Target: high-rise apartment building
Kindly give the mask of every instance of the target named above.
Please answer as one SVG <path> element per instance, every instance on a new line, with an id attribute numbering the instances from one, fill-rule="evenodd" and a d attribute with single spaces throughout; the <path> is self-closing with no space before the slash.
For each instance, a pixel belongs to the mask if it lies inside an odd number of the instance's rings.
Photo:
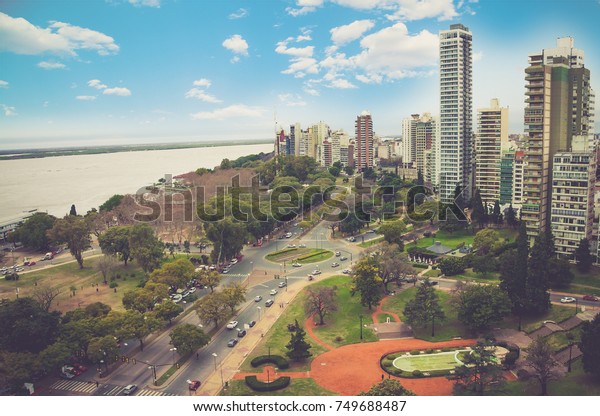
<path id="1" fill-rule="evenodd" d="M 500 107 L 498 99 L 492 99 L 489 108 L 482 108 L 478 109 L 478 114 L 477 133 L 475 141 L 475 185 L 479 190 L 483 203 L 489 205 L 493 205 L 495 201 L 500 200 L 501 165 L 502 151 L 508 149 L 508 107 Z"/>
<path id="2" fill-rule="evenodd" d="M 289 136 L 290 140 L 290 154 L 297 156 L 301 155 L 300 154 L 300 143 L 302 135 L 301 127 L 299 122 L 294 124 L 290 125 L 290 132 Z"/>
<path id="3" fill-rule="evenodd" d="M 361 171 L 369 167 L 373 168 L 374 148 L 373 126 L 371 114 L 367 111 L 363 111 L 357 118 L 355 122 L 355 151 L 356 155 L 355 166 L 357 171 Z"/>
<path id="4" fill-rule="evenodd" d="M 457 184 L 462 187 L 464 198 L 470 198 L 471 192 L 473 163 L 472 158 L 472 35 L 468 28 L 460 24 L 452 24 L 449 30 L 440 31 L 439 39 L 440 73 L 440 113 L 439 162 L 440 166 L 439 179 L 439 192 L 442 202 L 452 202 Z"/>
<path id="5" fill-rule="evenodd" d="M 573 260 L 574 252 L 579 244 L 581 239 L 585 238 L 591 241 L 592 237 L 594 213 L 594 206 L 593 202 L 596 174 L 596 154 L 589 149 L 589 137 L 587 135 L 574 137 L 572 151 L 556 153 L 553 158 L 551 211 L 551 224 L 557 255 Z"/>
<path id="6" fill-rule="evenodd" d="M 416 157 L 416 126 L 420 116 L 419 114 L 412 114 L 411 117 L 404 118 L 402 122 L 402 153 L 403 165 L 406 167 L 412 166 L 415 161 Z"/>
<path id="7" fill-rule="evenodd" d="M 525 131 L 528 135 L 525 144 L 524 199 L 522 209 L 522 218 L 525 222 L 528 235 L 531 240 L 550 225 L 550 209 L 552 189 L 552 169 L 553 157 L 557 152 L 571 149 L 573 135 L 586 136 L 588 141 L 592 141 L 594 109 L 594 95 L 590 85 L 590 71 L 584 67 L 584 54 L 582 50 L 574 48 L 573 38 L 558 38 L 556 48 L 545 49 L 540 52 L 529 55 L 529 65 L 526 69 L 526 105 L 524 117 Z"/>

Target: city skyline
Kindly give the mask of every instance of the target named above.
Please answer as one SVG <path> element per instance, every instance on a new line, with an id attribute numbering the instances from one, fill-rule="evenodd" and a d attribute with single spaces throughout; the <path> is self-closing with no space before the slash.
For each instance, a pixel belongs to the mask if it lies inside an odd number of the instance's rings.
<path id="1" fill-rule="evenodd" d="M 175 141 L 272 138 L 275 120 L 287 129 L 297 121 L 303 126 L 322 120 L 334 129 L 342 128 L 352 135 L 356 115 L 367 109 L 373 116 L 373 131 L 380 136 L 402 134 L 402 119 L 419 112 L 439 115 L 438 33 L 453 24 L 464 24 L 473 34 L 473 108 L 485 107 L 493 97 L 509 108 L 509 133 L 523 133 L 524 75 L 529 53 L 554 46 L 557 37 L 573 36 L 576 48 L 584 50 L 586 66 L 592 72 L 592 86 L 598 91 L 597 71 L 600 67 L 600 55 L 594 45 L 594 10 L 600 11 L 599 1 L 580 1 L 575 9 L 567 2 L 554 2 L 541 9 L 533 1 L 510 5 L 505 2 L 373 0 L 304 0 L 254 3 L 245 1 L 191 3 L 160 0 L 78 2 L 4 2 L 0 9 L 0 60 L 0 148 L 33 147 Z"/>

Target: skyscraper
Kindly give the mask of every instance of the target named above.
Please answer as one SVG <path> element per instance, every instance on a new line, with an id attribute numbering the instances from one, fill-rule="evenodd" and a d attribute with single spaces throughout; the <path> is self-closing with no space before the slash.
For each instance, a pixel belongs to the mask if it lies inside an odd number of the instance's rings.
<path id="1" fill-rule="evenodd" d="M 440 57 L 440 126 L 439 149 L 440 153 L 439 192 L 442 202 L 452 202 L 457 184 L 462 187 L 464 198 L 469 198 L 471 194 L 472 176 L 472 35 L 468 28 L 460 24 L 452 24 L 449 30 L 442 30 L 439 37 L 440 41 L 439 49 Z"/>
<path id="2" fill-rule="evenodd" d="M 355 149 L 356 157 L 355 166 L 357 171 L 361 171 L 368 167 L 373 167 L 374 148 L 373 125 L 371 115 L 368 111 L 363 111 L 357 118 L 355 124 Z"/>
<path id="3" fill-rule="evenodd" d="M 582 50 L 574 48 L 573 38 L 558 38 L 556 48 L 543 49 L 541 53 L 529 54 L 529 65 L 526 69 L 526 106 L 524 115 L 525 131 L 528 135 L 525 145 L 525 162 L 522 219 L 526 222 L 527 233 L 531 240 L 549 227 L 551 198 L 552 164 L 554 155 L 559 151 L 567 151 L 571 149 L 573 135 L 585 136 L 592 143 L 594 101 L 590 83 L 590 70 L 584 67 L 584 54 Z"/>
<path id="4" fill-rule="evenodd" d="M 492 99 L 489 108 L 484 108 L 478 109 L 478 127 L 475 142 L 475 185 L 479 190 L 483 203 L 489 205 L 500 199 L 501 163 L 502 155 L 502 151 L 507 149 L 509 144 L 508 137 L 508 107 L 500 107 L 498 99 Z"/>

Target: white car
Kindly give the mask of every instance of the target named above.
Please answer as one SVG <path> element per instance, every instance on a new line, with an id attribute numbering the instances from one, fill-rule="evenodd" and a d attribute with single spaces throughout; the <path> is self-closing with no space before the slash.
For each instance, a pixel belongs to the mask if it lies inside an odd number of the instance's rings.
<path id="1" fill-rule="evenodd" d="M 576 299 L 573 297 L 564 297 L 560 299 L 561 304 L 562 303 L 572 303 L 576 302 Z"/>
<path id="2" fill-rule="evenodd" d="M 336 257 L 340 257 L 341 256 L 341 252 L 340 251 L 336 251 L 335 254 Z"/>
<path id="3" fill-rule="evenodd" d="M 350 269 L 345 269 L 341 271 L 343 272 L 341 273 L 345 274 L 349 274 L 351 273 Z"/>
<path id="4" fill-rule="evenodd" d="M 335 262 L 334 261 L 331 265 L 331 267 L 336 268 L 334 267 L 339 267 L 339 263 Z"/>
<path id="5" fill-rule="evenodd" d="M 231 260 L 230 263 L 232 265 L 238 263 L 238 260 L 235 258 Z"/>
<path id="6" fill-rule="evenodd" d="M 306 248 L 307 247 L 306 244 L 300 244 L 299 243 L 298 248 Z"/>
<path id="7" fill-rule="evenodd" d="M 292 265 L 292 267 L 302 267 L 302 264 L 298 263 L 299 262 L 294 262 Z"/>
<path id="8" fill-rule="evenodd" d="M 135 391 L 136 389 L 137 391 L 137 385 L 133 384 L 129 384 L 131 385 L 128 385 L 124 388 L 123 393 L 125 395 L 129 395 Z"/>
<path id="9" fill-rule="evenodd" d="M 273 289 L 268 293 L 272 296 L 273 296 L 277 294 L 279 292 L 275 289 Z"/>
<path id="10" fill-rule="evenodd" d="M 292 237 L 292 233 L 291 232 L 287 232 L 285 235 L 285 238 L 290 238 Z"/>
<path id="11" fill-rule="evenodd" d="M 296 248 L 296 245 L 294 244 L 289 244 L 288 243 L 287 248 Z"/>
<path id="12" fill-rule="evenodd" d="M 317 269 L 313 270 L 312 274 L 314 275 L 318 275 L 321 274 L 321 271 Z"/>
<path id="13" fill-rule="evenodd" d="M 226 326 L 227 329 L 235 329 L 238 325 L 238 321 L 230 321 Z"/>

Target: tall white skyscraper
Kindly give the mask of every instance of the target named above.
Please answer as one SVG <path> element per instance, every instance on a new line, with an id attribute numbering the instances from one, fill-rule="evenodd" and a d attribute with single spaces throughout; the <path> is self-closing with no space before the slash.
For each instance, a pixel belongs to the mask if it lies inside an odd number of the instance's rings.
<path id="1" fill-rule="evenodd" d="M 440 153 L 439 192 L 442 202 L 449 203 L 453 201 L 456 186 L 460 185 L 463 190 L 463 196 L 466 200 L 471 196 L 472 172 L 472 44 L 472 35 L 468 28 L 460 24 L 452 24 L 449 30 L 441 30 L 439 47 L 440 57 L 440 128 L 439 147 Z"/>

